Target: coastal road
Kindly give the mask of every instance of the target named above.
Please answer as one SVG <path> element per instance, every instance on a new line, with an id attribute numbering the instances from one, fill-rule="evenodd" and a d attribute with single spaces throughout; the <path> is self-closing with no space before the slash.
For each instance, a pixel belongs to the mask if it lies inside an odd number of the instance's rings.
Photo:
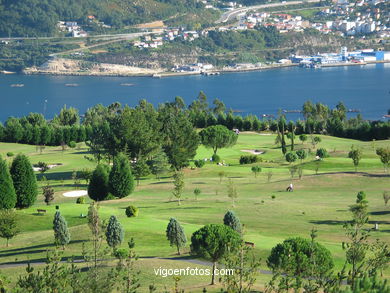
<path id="1" fill-rule="evenodd" d="M 75 52 L 79 52 L 90 49 L 96 47 L 98 47 L 112 43 L 113 43 L 126 40 L 132 40 L 145 35 L 151 34 L 151 32 L 143 32 L 141 33 L 120 34 L 112 35 L 106 35 L 107 39 L 100 39 L 104 41 L 102 42 L 101 42 L 87 46 L 82 47 L 75 49 L 65 51 L 51 54 L 48 56 L 53 57 L 60 55 L 67 54 Z"/>
<path id="2" fill-rule="evenodd" d="M 278 3 L 274 3 L 258 5 L 251 6 L 239 8 L 223 13 L 220 18 L 216 21 L 217 24 L 229 22 L 231 20 L 237 17 L 239 14 L 249 12 L 247 11 L 257 10 L 265 8 L 276 7 L 292 5 L 296 5 L 310 3 L 317 3 L 321 1 L 319 0 L 306 0 L 302 1 L 286 1 Z"/>
<path id="3" fill-rule="evenodd" d="M 116 39 L 133 39 L 140 36 L 144 35 L 151 34 L 151 32 L 140 32 L 138 33 L 134 33 L 114 34 L 110 34 L 94 35 L 88 36 L 88 38 L 93 39 L 111 40 Z M 0 38 L 0 41 L 21 40 L 42 40 L 63 39 L 75 40 L 79 39 L 82 40 L 86 38 L 62 37 L 64 38 L 58 37 L 15 37 L 7 38 L 3 37 L 5 38 Z"/>

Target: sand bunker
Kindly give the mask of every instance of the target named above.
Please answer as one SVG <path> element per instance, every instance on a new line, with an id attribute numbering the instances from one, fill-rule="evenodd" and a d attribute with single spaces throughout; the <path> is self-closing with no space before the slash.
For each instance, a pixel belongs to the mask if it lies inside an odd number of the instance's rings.
<path id="1" fill-rule="evenodd" d="M 255 155 L 259 155 L 264 153 L 264 151 L 256 150 L 240 150 L 243 152 L 247 152 Z"/>
<path id="2" fill-rule="evenodd" d="M 48 169 L 52 169 L 56 167 L 62 165 L 60 164 L 50 164 L 49 166 L 48 164 Z M 33 171 L 36 172 L 40 172 L 42 168 L 38 167 L 34 167 L 33 165 Z"/>
<path id="3" fill-rule="evenodd" d="M 63 196 L 68 197 L 80 197 L 88 195 L 88 194 L 87 190 L 74 190 L 76 191 L 72 191 L 64 193 L 63 192 Z"/>

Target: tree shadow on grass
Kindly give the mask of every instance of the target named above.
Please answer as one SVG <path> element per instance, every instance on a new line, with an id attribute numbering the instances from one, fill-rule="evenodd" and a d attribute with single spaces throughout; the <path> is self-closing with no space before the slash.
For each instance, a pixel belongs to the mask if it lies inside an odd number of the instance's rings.
<path id="1" fill-rule="evenodd" d="M 31 246 L 29 246 L 18 248 L 2 250 L 0 252 L 0 257 L 2 257 L 4 253 L 10 253 L 14 252 L 18 254 L 22 254 L 20 252 L 21 250 L 23 254 L 24 253 L 31 251 L 29 250 L 34 251 L 34 249 L 38 249 L 45 248 L 55 247 L 55 244 L 53 243 L 49 243 L 47 244 L 43 244 Z M 87 240 L 74 240 L 69 243 L 70 244 L 74 244 L 84 242 Z M 42 250 L 45 251 L 47 250 Z"/>
<path id="2" fill-rule="evenodd" d="M 39 181 L 43 176 L 45 176 L 47 180 L 65 180 L 72 179 L 72 173 L 74 173 L 70 171 L 68 172 L 56 172 L 50 173 L 38 174 L 37 177 Z"/>
<path id="3" fill-rule="evenodd" d="M 374 225 L 377 224 L 386 224 L 390 225 L 390 221 L 368 221 L 368 224 Z"/>
<path id="4" fill-rule="evenodd" d="M 167 184 L 172 183 L 172 181 L 158 181 L 160 182 L 155 182 L 149 184 L 154 185 Z"/>
<path id="5" fill-rule="evenodd" d="M 312 224 L 323 225 L 342 225 L 347 222 L 346 221 L 332 220 L 319 220 L 315 221 L 308 221 Z"/>
<path id="6" fill-rule="evenodd" d="M 380 215 L 378 216 L 382 215 L 386 215 L 390 214 L 390 211 L 378 211 L 376 212 L 370 212 L 370 215 Z"/>
<path id="7" fill-rule="evenodd" d="M 169 208 L 166 210 L 195 210 L 204 209 L 207 207 L 178 207 L 174 208 Z"/>

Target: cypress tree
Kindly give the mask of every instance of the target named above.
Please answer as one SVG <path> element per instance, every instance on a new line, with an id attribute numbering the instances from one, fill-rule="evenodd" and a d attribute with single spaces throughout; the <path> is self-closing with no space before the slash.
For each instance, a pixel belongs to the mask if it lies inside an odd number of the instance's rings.
<path id="1" fill-rule="evenodd" d="M 65 249 L 65 245 L 69 243 L 71 238 L 70 239 L 70 234 L 68 229 L 66 220 L 63 218 L 59 211 L 56 211 L 53 222 L 53 227 L 55 240 L 55 244 L 58 245 L 62 245 Z"/>
<path id="2" fill-rule="evenodd" d="M 125 197 L 129 195 L 133 192 L 134 188 L 134 179 L 131 170 L 130 164 L 127 158 L 124 154 L 118 154 L 118 156 L 114 159 L 113 166 L 109 175 L 109 192 L 115 196 L 121 198 Z"/>
<path id="3" fill-rule="evenodd" d="M 240 234 L 242 233 L 242 226 L 240 221 L 233 211 L 228 211 L 225 215 L 223 221 L 225 225 L 230 227 L 234 230 Z"/>
<path id="4" fill-rule="evenodd" d="M 90 198 L 96 201 L 100 201 L 105 199 L 107 197 L 108 193 L 108 173 L 106 168 L 102 165 L 98 165 L 94 171 L 91 178 L 88 188 L 88 194 Z"/>
<path id="5" fill-rule="evenodd" d="M 28 158 L 24 154 L 20 154 L 15 157 L 12 163 L 10 171 L 14 186 L 17 198 L 16 207 L 21 208 L 25 208 L 29 207 L 34 204 L 38 194 L 36 177 L 33 171 L 32 166 Z"/>
<path id="6" fill-rule="evenodd" d="M 11 176 L 8 169 L 7 162 L 0 157 L 0 209 L 10 209 L 15 207 L 16 201 L 16 195 Z"/>
<path id="7" fill-rule="evenodd" d="M 107 244 L 114 249 L 122 243 L 124 236 L 124 231 L 121 225 L 117 219 L 116 216 L 112 215 L 109 220 L 106 231 L 106 236 Z"/>
<path id="8" fill-rule="evenodd" d="M 166 233 L 166 235 L 171 247 L 176 246 L 178 254 L 179 256 L 180 254 L 180 248 L 185 246 L 187 239 L 184 230 L 180 224 L 175 218 L 171 218 L 167 226 Z"/>

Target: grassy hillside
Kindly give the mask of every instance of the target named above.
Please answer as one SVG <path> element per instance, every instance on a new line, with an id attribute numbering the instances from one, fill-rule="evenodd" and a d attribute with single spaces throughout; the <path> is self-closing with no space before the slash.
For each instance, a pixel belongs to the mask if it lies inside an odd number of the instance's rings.
<path id="1" fill-rule="evenodd" d="M 373 239 L 377 238 L 390 242 L 390 208 L 385 206 L 382 197 L 383 190 L 389 190 L 389 175 L 385 173 L 374 149 L 381 146 L 390 146 L 390 141 L 365 142 L 324 136 L 318 147 L 326 148 L 331 155 L 319 164 L 318 175 L 315 171 L 317 164 L 313 155 L 302 162 L 303 177 L 291 179 L 289 170 L 290 164 L 286 163 L 279 148 L 274 146 L 275 134 L 241 133 L 236 145 L 230 149 L 222 149 L 218 153 L 229 166 L 220 166 L 208 163 L 201 169 L 185 169 L 185 190 L 181 206 L 170 200 L 173 187 L 172 178 L 167 176 L 158 181 L 152 177 L 144 178 L 133 194 L 124 199 L 102 202 L 100 212 L 103 219 L 108 219 L 110 215 L 116 215 L 124 227 L 126 235 L 123 248 L 132 236 L 136 242 L 136 251 L 141 257 L 137 265 L 141 268 L 142 292 L 147 292 L 147 286 L 154 282 L 161 291 L 165 285 L 172 287 L 172 279 L 154 276 L 153 268 L 164 267 L 200 267 L 206 264 L 194 264 L 188 260 L 189 245 L 185 249 L 184 257 L 178 257 L 165 238 L 165 229 L 170 217 L 175 217 L 181 222 L 189 239 L 194 231 L 208 223 L 222 223 L 224 213 L 232 208 L 245 225 L 245 240 L 255 242 L 255 251 L 262 259 L 262 268 L 266 270 L 265 260 L 273 246 L 291 236 L 309 237 L 310 230 L 314 227 L 318 230 L 318 241 L 330 249 L 339 269 L 345 261 L 341 243 L 344 239 L 343 223 L 351 218 L 348 207 L 355 202 L 357 191 L 365 190 L 369 202 L 370 220 L 366 228 L 372 228 L 375 223 L 379 223 L 380 230 L 372 232 Z M 55 201 L 49 206 L 45 206 L 42 194 L 33 207 L 18 212 L 22 233 L 10 241 L 10 247 L 6 249 L 4 239 L 0 240 L 1 271 L 15 281 L 15 273 L 21 273 L 23 267 L 10 267 L 1 265 L 12 263 L 23 263 L 27 261 L 44 261 L 47 249 L 53 249 L 52 219 L 57 205 L 70 226 L 72 241 L 64 252 L 65 256 L 81 257 L 82 243 L 88 240 L 89 233 L 85 218 L 81 218 L 80 214 L 87 214 L 88 204 L 76 204 L 76 198 L 64 198 L 63 191 L 86 188 L 83 181 L 80 187 L 75 187 L 71 177 L 74 170 L 93 168 L 94 164 L 84 159 L 87 148 L 61 151 L 59 147 L 46 148 L 43 154 L 39 154 L 33 146 L 1 143 L 0 154 L 4 157 L 7 152 L 21 152 L 29 155 L 33 164 L 39 161 L 64 164 L 48 171 L 45 175 L 55 189 Z M 255 178 L 250 165 L 239 165 L 238 160 L 245 150 L 264 150 L 261 174 Z M 199 292 L 211 281 L 205 277 L 182 277 L 181 283 L 187 292 Z M 363 158 L 357 172 L 347 154 L 352 144 L 363 149 Z M 238 189 L 238 198 L 234 209 L 227 195 L 227 178 L 231 178 Z M 126 218 L 124 209 L 130 204 L 140 207 L 140 215 L 136 218 Z M 196 159 L 211 158 L 212 151 L 201 146 L 198 150 Z M 260 274 L 256 288 L 262 288 L 269 275 Z M 293 193 L 284 192 L 291 181 L 295 188 Z M 202 189 L 200 195 L 196 201 L 193 193 L 194 188 Z M 36 210 L 40 208 L 47 209 L 46 215 L 38 215 Z M 295 148 L 310 148 L 309 144 L 298 143 Z M 272 179 L 267 183 L 267 174 L 272 170 Z M 220 180 L 218 172 L 224 171 L 226 176 Z M 390 276 L 389 269 L 384 274 Z"/>

